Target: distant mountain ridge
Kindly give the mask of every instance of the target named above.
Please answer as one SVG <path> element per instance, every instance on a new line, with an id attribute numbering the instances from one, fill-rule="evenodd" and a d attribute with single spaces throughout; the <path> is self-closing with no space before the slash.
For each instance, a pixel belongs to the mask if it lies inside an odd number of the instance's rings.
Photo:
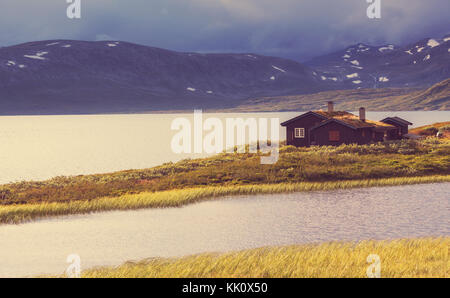
<path id="1" fill-rule="evenodd" d="M 104 41 L 96 42 L 65 40 L 40 41 L 0 48 L 0 115 L 27 114 L 86 114 L 109 113 L 135 113 L 167 110 L 220 109 L 229 109 L 247 104 L 256 98 L 299 96 L 313 106 L 309 94 L 371 88 L 401 88 L 394 92 L 395 96 L 427 88 L 450 77 L 450 35 L 440 39 L 426 39 L 405 47 L 390 45 L 378 47 L 359 44 L 326 56 L 318 57 L 304 64 L 287 59 L 251 54 L 215 54 L 183 53 L 118 41 Z M 415 101 L 423 108 L 442 108 L 443 104 L 423 99 Z M 371 92 L 361 91 L 362 98 L 366 94 Z"/>
<path id="2" fill-rule="evenodd" d="M 267 97 L 251 99 L 232 109 L 226 110 L 229 112 L 258 112 L 281 111 L 303 111 L 319 109 L 325 107 L 328 101 L 335 101 L 337 109 L 351 111 L 356 111 L 361 107 L 365 107 L 369 110 L 374 111 L 403 111 L 426 110 L 450 110 L 450 79 L 447 79 L 426 89 L 400 88 L 355 89 L 330 91 L 326 91 L 308 95 L 302 95 L 275 97 Z"/>
<path id="3" fill-rule="evenodd" d="M 59 40 L 51 41 L 33 42 L 0 49 L 0 114 L 17 113 L 97 113 L 136 112 L 145 110 L 207 108 L 212 107 L 230 107 L 246 97 L 311 93 L 332 87 L 318 79 L 309 68 L 297 62 L 281 58 L 247 54 L 211 54 L 183 53 L 122 42 L 94 42 Z"/>
<path id="4" fill-rule="evenodd" d="M 371 46 L 360 43 L 328 55 L 315 58 L 305 64 L 313 68 L 323 81 L 334 83 L 340 89 L 375 88 L 398 87 L 428 87 L 450 77 L 450 34 L 441 38 L 427 38 L 415 43 L 404 46 L 396 46 L 391 44 L 380 46 Z"/>

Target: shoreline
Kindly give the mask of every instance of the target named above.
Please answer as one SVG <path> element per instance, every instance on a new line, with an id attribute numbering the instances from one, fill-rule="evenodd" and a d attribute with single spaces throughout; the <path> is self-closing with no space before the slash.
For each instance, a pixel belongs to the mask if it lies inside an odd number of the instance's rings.
<path id="1" fill-rule="evenodd" d="M 313 244 L 283 246 L 279 247 L 268 247 L 224 253 L 208 253 L 176 258 L 150 258 L 135 262 L 130 261 L 118 266 L 97 267 L 86 270 L 81 273 L 82 278 L 222 278 L 367 278 L 367 269 L 372 262 L 368 262 L 368 255 L 379 255 L 381 265 L 380 274 L 382 278 L 408 278 L 426 277 L 445 278 L 450 274 L 448 264 L 448 247 L 450 243 L 450 237 L 443 236 L 436 238 L 427 238 L 388 240 L 371 240 L 355 242 L 329 242 Z M 49 277 L 65 277 L 63 274 Z"/>
<path id="2" fill-rule="evenodd" d="M 74 201 L 63 203 L 59 202 L 32 204 L 0 206 L 0 226 L 4 224 L 18 224 L 25 223 L 40 219 L 70 215 L 79 215 L 112 211 L 120 211 L 159 208 L 168 208 L 179 207 L 204 201 L 217 199 L 229 196 L 271 194 L 316 191 L 328 191 L 342 189 L 347 189 L 396 186 L 419 184 L 441 183 L 450 182 L 450 175 L 436 175 L 432 176 L 384 178 L 380 179 L 346 180 L 327 182 L 312 182 L 290 183 L 267 184 L 232 186 L 202 187 L 179 189 L 156 192 L 146 192 L 135 194 L 129 194 L 113 198 L 106 197 L 88 201 Z"/>

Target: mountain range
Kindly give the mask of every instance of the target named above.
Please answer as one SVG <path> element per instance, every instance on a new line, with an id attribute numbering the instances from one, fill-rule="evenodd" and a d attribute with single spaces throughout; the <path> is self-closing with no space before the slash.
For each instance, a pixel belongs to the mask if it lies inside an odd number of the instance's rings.
<path id="1" fill-rule="evenodd" d="M 253 99 L 314 94 L 322 92 L 343 92 L 340 90 L 360 90 L 370 88 L 401 88 L 403 93 L 418 92 L 448 78 L 450 66 L 450 36 L 439 39 L 425 39 L 417 43 L 402 47 L 391 45 L 377 47 L 361 44 L 303 63 L 287 59 L 251 54 L 217 54 L 183 53 L 118 41 L 104 41 L 96 42 L 65 40 L 40 41 L 0 48 L 0 114 L 84 114 L 107 113 L 131 113 L 170 110 L 217 109 L 228 109 L 247 104 Z"/>
<path id="2" fill-rule="evenodd" d="M 415 43 L 400 47 L 391 44 L 380 46 L 371 46 L 360 43 L 334 53 L 315 58 L 305 64 L 315 69 L 323 81 L 334 83 L 340 89 L 376 88 L 395 87 L 428 87 L 450 77 L 450 35 L 439 39 L 427 38 Z"/>

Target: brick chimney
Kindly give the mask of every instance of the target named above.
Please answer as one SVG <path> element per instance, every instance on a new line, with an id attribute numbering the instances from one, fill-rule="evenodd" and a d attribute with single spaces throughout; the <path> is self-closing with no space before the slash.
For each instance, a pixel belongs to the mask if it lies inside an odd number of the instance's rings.
<path id="1" fill-rule="evenodd" d="M 366 109 L 363 107 L 362 106 L 359 110 L 359 117 L 361 121 L 365 122 L 366 120 Z"/>
<path id="2" fill-rule="evenodd" d="M 334 103 L 333 101 L 329 101 L 328 104 L 328 111 L 329 113 L 333 113 L 334 111 Z"/>

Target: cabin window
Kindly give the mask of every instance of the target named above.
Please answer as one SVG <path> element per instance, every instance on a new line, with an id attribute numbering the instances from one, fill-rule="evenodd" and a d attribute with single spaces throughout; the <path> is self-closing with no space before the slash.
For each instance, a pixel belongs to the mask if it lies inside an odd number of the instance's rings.
<path id="1" fill-rule="evenodd" d="M 295 128 L 295 138 L 305 138 L 305 128 Z"/>
<path id="2" fill-rule="evenodd" d="M 329 131 L 329 141 L 335 142 L 336 141 L 340 141 L 340 132 L 338 131 Z"/>

